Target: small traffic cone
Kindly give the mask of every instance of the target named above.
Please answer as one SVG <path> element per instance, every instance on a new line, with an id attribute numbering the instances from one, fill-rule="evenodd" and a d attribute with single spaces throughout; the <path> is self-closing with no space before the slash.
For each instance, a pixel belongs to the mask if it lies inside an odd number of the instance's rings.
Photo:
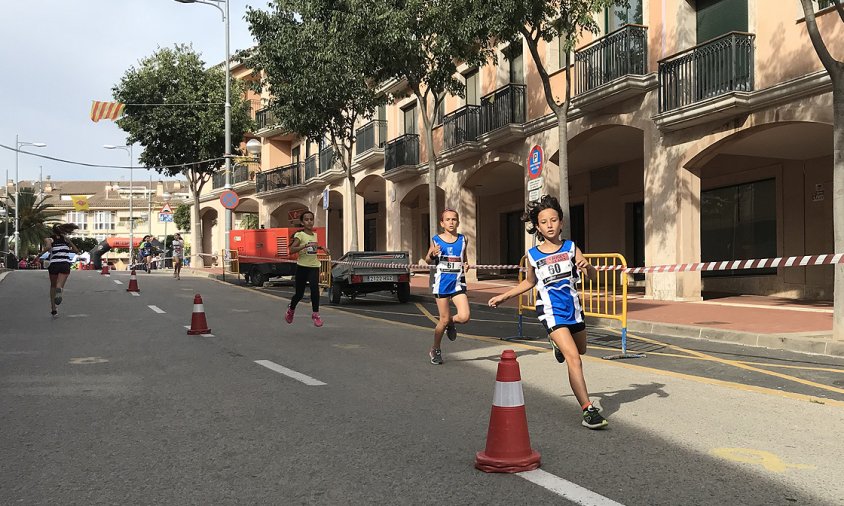
<path id="1" fill-rule="evenodd" d="M 195 296 L 190 328 L 187 332 L 188 335 L 197 335 L 210 333 L 206 319 L 203 302 L 200 294 L 196 294 Z"/>
<path id="2" fill-rule="evenodd" d="M 135 269 L 132 269 L 130 274 L 130 278 L 129 285 L 128 284 L 127 292 L 140 292 L 138 285 Z"/>
<path id="3" fill-rule="evenodd" d="M 101 272 L 101 275 L 110 275 L 108 266 L 106 265 L 108 264 L 103 264 Z"/>
<path id="4" fill-rule="evenodd" d="M 485 451 L 477 453 L 475 467 L 485 472 L 497 472 L 514 473 L 536 469 L 540 466 L 540 454 L 531 448 L 519 368 L 515 352 L 511 350 L 504 350 L 502 354 L 498 367 Z"/>

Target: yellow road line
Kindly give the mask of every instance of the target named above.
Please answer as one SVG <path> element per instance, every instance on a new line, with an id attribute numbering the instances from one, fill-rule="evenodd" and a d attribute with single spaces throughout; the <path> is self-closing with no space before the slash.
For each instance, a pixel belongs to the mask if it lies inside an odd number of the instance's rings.
<path id="1" fill-rule="evenodd" d="M 839 388 L 819 383 L 789 375 L 752 366 L 738 361 L 720 358 L 715 356 L 678 346 L 639 336 L 632 336 L 634 338 L 647 343 L 660 345 L 678 351 L 726 365 L 759 373 L 798 383 L 833 392 L 844 394 L 844 389 Z M 616 332 L 615 328 L 609 330 Z M 632 337 L 629 333 L 627 337 Z"/>

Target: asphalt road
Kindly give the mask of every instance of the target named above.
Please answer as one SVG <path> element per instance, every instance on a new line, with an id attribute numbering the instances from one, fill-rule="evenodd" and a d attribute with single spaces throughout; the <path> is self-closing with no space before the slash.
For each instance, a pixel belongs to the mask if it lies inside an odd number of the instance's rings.
<path id="1" fill-rule="evenodd" d="M 612 334 L 594 336 L 595 349 L 584 363 L 590 390 L 610 421 L 610 429 L 592 432 L 579 425 L 579 411 L 568 386 L 565 367 L 556 363 L 542 341 L 504 343 L 496 338 L 507 332 L 501 314 L 478 310 L 456 343 L 444 342 L 444 366 L 429 365 L 426 354 L 431 341 L 430 303 L 401 305 L 374 297 L 323 310 L 324 328 L 311 326 L 306 300 L 292 326 L 282 320 L 287 288 L 255 290 L 195 277 L 175 281 L 165 273 L 139 274 L 140 296 L 125 292 L 128 276 L 120 272 L 108 277 L 89 271 L 72 273 L 58 319 L 49 316 L 46 272 L 9 273 L 0 283 L 0 504 L 576 504 L 575 493 L 587 494 L 591 504 L 844 504 L 840 428 L 844 426 L 844 404 L 839 393 L 819 386 L 842 380 L 841 367 L 832 359 L 759 353 L 752 349 L 724 354 L 704 343 L 636 342 L 649 346 L 647 359 L 609 362 L 596 357 L 612 352 Z M 473 469 L 474 453 L 484 448 L 498 356 L 507 347 L 518 352 L 533 449 L 540 451 L 548 487 L 528 481 L 537 476 L 486 474 Z M 186 336 L 195 293 L 202 294 L 212 336 Z M 256 363 L 265 360 L 303 376 L 298 380 Z"/>

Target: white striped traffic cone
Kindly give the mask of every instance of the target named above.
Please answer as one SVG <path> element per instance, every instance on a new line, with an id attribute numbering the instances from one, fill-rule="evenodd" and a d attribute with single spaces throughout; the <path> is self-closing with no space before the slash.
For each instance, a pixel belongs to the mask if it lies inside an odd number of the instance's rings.
<path id="1" fill-rule="evenodd" d="M 514 350 L 504 350 L 502 354 L 498 367 L 485 451 L 477 453 L 475 467 L 485 472 L 498 472 L 513 473 L 537 469 L 540 465 L 540 454 L 531 449 L 519 367 Z"/>
<path id="2" fill-rule="evenodd" d="M 130 279 L 129 284 L 127 290 L 127 292 L 140 292 L 138 285 L 136 273 L 134 269 L 132 269 L 130 273 Z"/>
<path id="3" fill-rule="evenodd" d="M 195 296 L 191 321 L 191 326 L 187 333 L 189 335 L 197 335 L 210 333 L 206 319 L 203 302 L 200 294 L 196 294 Z"/>

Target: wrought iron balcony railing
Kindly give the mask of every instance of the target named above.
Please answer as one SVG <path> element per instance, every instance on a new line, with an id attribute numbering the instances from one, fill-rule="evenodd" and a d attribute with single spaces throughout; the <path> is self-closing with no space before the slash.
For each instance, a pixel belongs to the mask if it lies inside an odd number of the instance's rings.
<path id="1" fill-rule="evenodd" d="M 444 149 L 450 149 L 466 142 L 476 141 L 480 132 L 480 117 L 481 107 L 476 105 L 467 105 L 448 114 L 443 117 L 444 141 Z"/>
<path id="2" fill-rule="evenodd" d="M 645 75 L 647 71 L 647 26 L 629 24 L 575 51 L 575 62 L 576 88 L 574 92 L 578 95 L 600 87 L 622 77 L 629 75 Z"/>
<path id="3" fill-rule="evenodd" d="M 275 115 L 270 108 L 264 108 L 257 111 L 255 118 L 257 131 L 277 126 L 279 123 Z"/>
<path id="4" fill-rule="evenodd" d="M 386 141 L 387 129 L 387 124 L 386 120 L 372 120 L 356 130 L 356 148 L 355 150 L 357 156 L 376 148 L 383 148 Z"/>
<path id="5" fill-rule="evenodd" d="M 300 162 L 299 162 L 275 168 L 271 170 L 257 173 L 256 178 L 256 189 L 257 193 L 261 193 L 284 188 L 301 184 L 305 181 L 304 172 L 304 163 Z"/>
<path id="6" fill-rule="evenodd" d="M 405 134 L 386 143 L 385 150 L 385 172 L 401 166 L 415 166 L 419 164 L 419 135 L 415 134 Z"/>
<path id="7" fill-rule="evenodd" d="M 305 181 L 312 179 L 318 175 L 318 155 L 314 154 L 306 158 L 305 162 Z"/>
<path id="8" fill-rule="evenodd" d="M 663 112 L 682 107 L 709 98 L 736 91 L 752 91 L 754 87 L 754 34 L 739 32 L 731 32 L 659 61 L 659 111 Z"/>
<path id="9" fill-rule="evenodd" d="M 231 170 L 231 186 L 249 180 L 249 171 L 247 166 L 241 165 L 234 165 Z M 214 173 L 212 177 L 212 189 L 224 188 L 225 184 L 225 170 L 223 169 Z"/>
<path id="10" fill-rule="evenodd" d="M 487 133 L 510 124 L 523 124 L 526 120 L 526 86 L 522 84 L 509 84 L 481 98 L 480 112 L 481 134 Z"/>
<path id="11" fill-rule="evenodd" d="M 335 150 L 333 146 L 328 146 L 319 151 L 319 174 L 322 174 L 330 170 L 335 167 L 335 164 L 339 161 L 339 157 L 335 155 Z"/>

